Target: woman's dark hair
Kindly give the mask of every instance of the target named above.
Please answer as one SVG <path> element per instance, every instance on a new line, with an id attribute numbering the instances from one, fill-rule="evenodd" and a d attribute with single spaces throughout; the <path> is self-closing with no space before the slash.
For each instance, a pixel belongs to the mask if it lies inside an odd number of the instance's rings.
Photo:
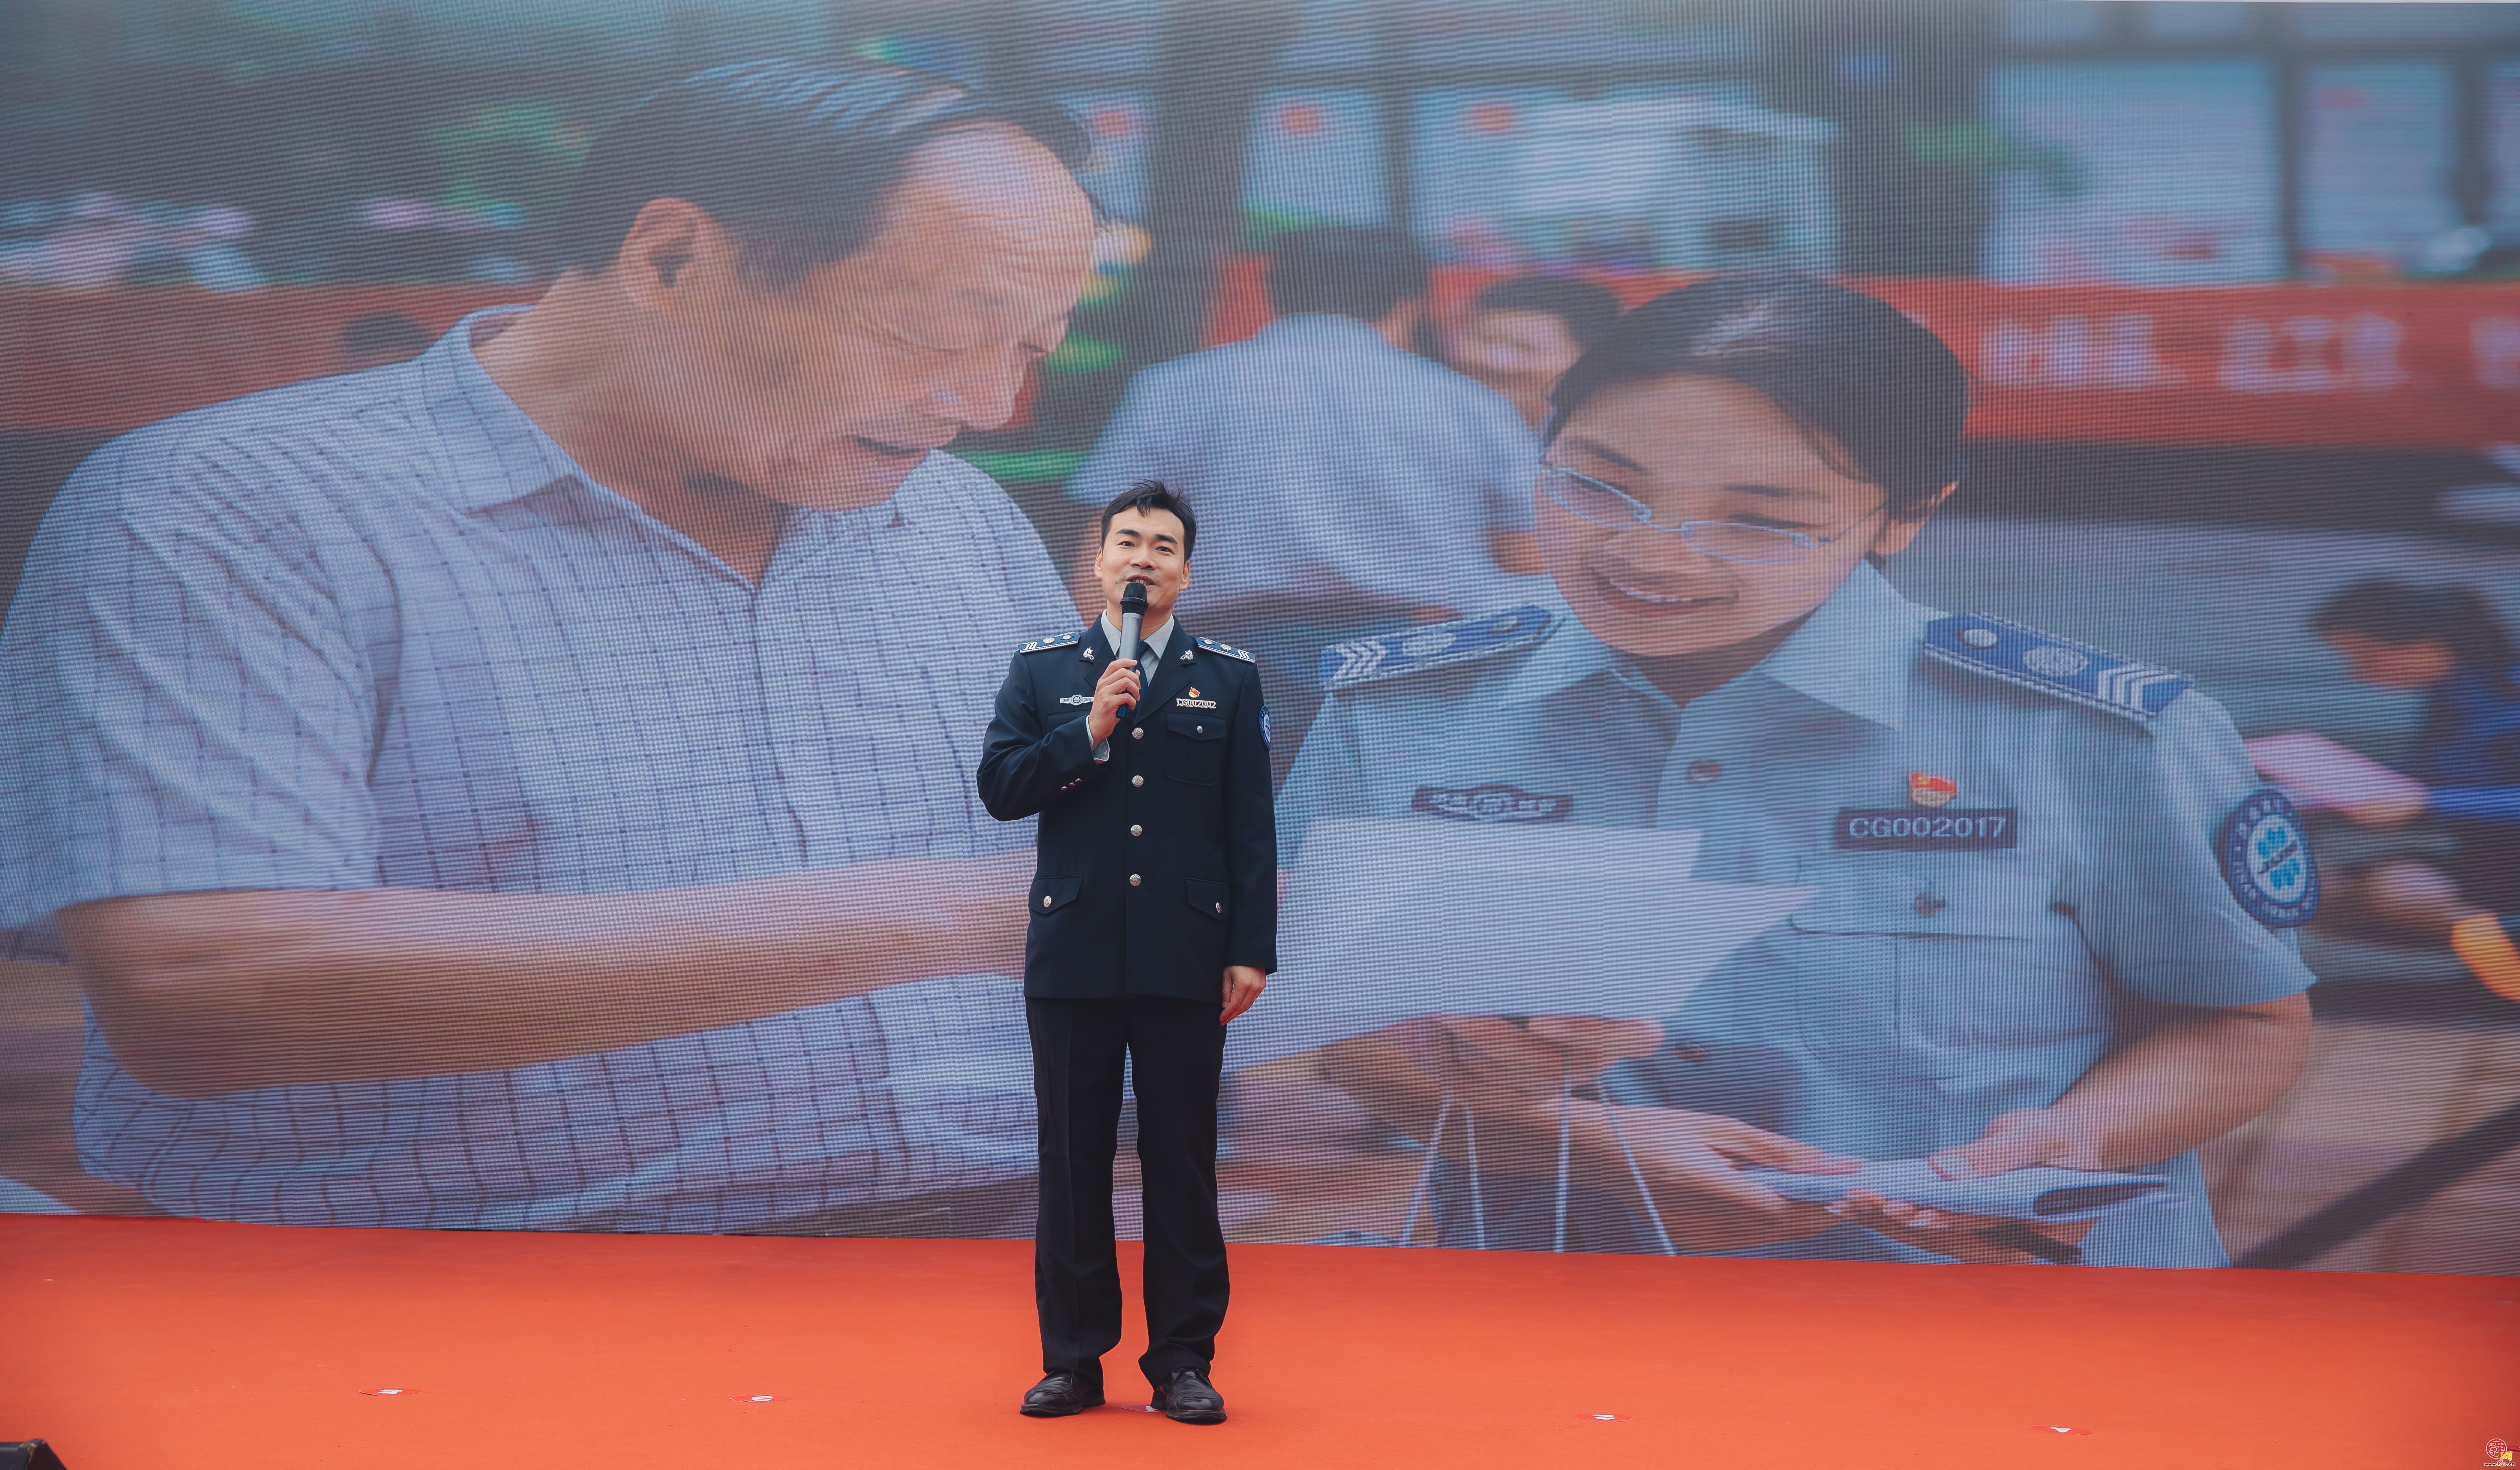
<path id="1" fill-rule="evenodd" d="M 1158 479 L 1138 480 L 1105 506 L 1101 517 L 1102 537 L 1107 543 L 1112 519 L 1123 511 L 1136 510 L 1142 512 L 1168 512 L 1180 518 L 1183 529 L 1183 557 L 1187 562 L 1193 552 L 1196 533 L 1195 515 L 1186 498 Z"/>
<path id="2" fill-rule="evenodd" d="M 1615 292 L 1592 283 L 1563 277 L 1533 275 L 1497 283 L 1480 291 L 1471 302 L 1472 311 L 1537 311 L 1557 316 L 1579 347 L 1589 348 L 1603 338 L 1623 309 Z"/>
<path id="3" fill-rule="evenodd" d="M 1928 512 L 1937 493 L 1959 478 L 1966 467 L 1955 454 L 1968 409 L 1968 374 L 1947 345 L 1886 301 L 1803 274 L 1760 273 L 1713 277 L 1663 294 L 1625 313 L 1553 386 L 1544 439 L 1552 443 L 1572 415 L 1595 395 L 1612 386 L 1675 376 L 1719 377 L 1757 390 L 1795 423 L 1832 468 L 1884 487 L 1893 518 L 1912 519 Z"/>
<path id="4" fill-rule="evenodd" d="M 1381 227 L 1318 226 L 1289 232 L 1275 242 L 1265 287 L 1274 309 L 1281 314 L 1332 313 L 1378 322 L 1403 301 L 1424 296 L 1430 280 L 1430 258 L 1406 231 Z"/>
<path id="5" fill-rule="evenodd" d="M 942 75 L 889 64 L 775 58 L 730 63 L 686 76 L 650 94 L 594 140 L 556 229 L 559 256 L 569 267 L 598 275 L 612 263 L 637 213 L 652 200 L 670 197 L 696 203 L 738 238 L 744 276 L 776 290 L 791 288 L 812 271 L 864 249 L 883 224 L 883 205 L 920 146 L 947 134 L 990 127 L 1010 128 L 1041 144 L 1074 173 L 1092 158 L 1091 130 L 1073 111 L 1054 102 L 992 97 Z M 1097 201 L 1097 223 L 1108 218 Z"/>
<path id="6" fill-rule="evenodd" d="M 2473 588 L 2452 584 L 2420 587 L 2386 577 L 2360 581 L 2333 594 L 2315 610 L 2310 625 L 2316 634 L 2354 632 L 2391 646 L 2435 641 L 2445 646 L 2458 662 L 2470 665 L 2506 684 L 2520 658 L 2520 647 L 2492 604 Z"/>

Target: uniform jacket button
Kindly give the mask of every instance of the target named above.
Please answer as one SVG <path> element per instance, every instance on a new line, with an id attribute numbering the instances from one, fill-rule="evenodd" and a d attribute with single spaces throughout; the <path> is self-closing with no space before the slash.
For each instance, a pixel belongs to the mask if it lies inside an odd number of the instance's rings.
<path id="1" fill-rule="evenodd" d="M 1128 880 L 1131 886 L 1142 886 L 1142 879 L 1141 874 L 1131 873 Z"/>
<path id="2" fill-rule="evenodd" d="M 1724 772 L 1720 762 L 1705 757 L 1690 762 L 1686 769 L 1687 778 L 1695 784 L 1707 784 L 1717 780 Z"/>
<path id="3" fill-rule="evenodd" d="M 1048 895 L 1044 895 L 1041 900 L 1041 906 L 1045 909 L 1051 908 L 1054 899 Z"/>
<path id="4" fill-rule="evenodd" d="M 1912 906 L 1919 915 L 1931 917 L 1939 913 L 1949 907 L 1949 900 L 1937 891 L 1929 889 L 1916 895 Z"/>
<path id="5" fill-rule="evenodd" d="M 1693 1041 L 1683 1041 L 1673 1046 L 1672 1052 L 1678 1058 L 1692 1064 L 1703 1064 L 1711 1058 L 1711 1051 L 1703 1045 Z"/>
<path id="6" fill-rule="evenodd" d="M 1143 835 L 1143 825 L 1133 824 L 1129 828 L 1129 834 L 1134 837 Z"/>
<path id="7" fill-rule="evenodd" d="M 1143 739 L 1145 735 L 1145 729 L 1141 726 L 1132 729 L 1132 739 Z"/>
<path id="8" fill-rule="evenodd" d="M 1134 775 L 1131 779 L 1131 785 L 1143 787 L 1145 781 L 1144 775 Z"/>

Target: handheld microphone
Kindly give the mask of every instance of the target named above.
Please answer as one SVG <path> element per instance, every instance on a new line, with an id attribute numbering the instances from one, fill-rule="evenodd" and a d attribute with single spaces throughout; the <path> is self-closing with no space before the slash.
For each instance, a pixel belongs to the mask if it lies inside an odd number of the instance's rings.
<path id="1" fill-rule="evenodd" d="M 1115 651 L 1117 658 L 1125 660 L 1135 659 L 1138 655 L 1143 616 L 1148 601 L 1145 586 L 1133 581 L 1124 588 L 1121 599 L 1122 615 L 1119 626 L 1119 644 Z"/>

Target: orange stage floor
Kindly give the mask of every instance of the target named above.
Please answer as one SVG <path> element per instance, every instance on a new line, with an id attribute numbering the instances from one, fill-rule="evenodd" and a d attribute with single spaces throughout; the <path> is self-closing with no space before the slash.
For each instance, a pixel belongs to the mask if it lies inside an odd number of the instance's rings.
<path id="1" fill-rule="evenodd" d="M 2479 1465 L 2489 1437 L 2520 1440 L 2520 1278 L 1834 1265 L 1287 1247 L 1236 1247 L 1237 1294 L 1217 1376 L 1235 1416 L 1222 1428 L 1184 1427 L 1118 1403 L 1071 1420 L 1026 1421 L 1012 1406 L 1035 1375 L 1024 1243 L 296 1230 L 172 1221 L 0 1216 L 0 1438 L 48 1437 L 72 1470 L 219 1470 L 273 1467 L 1923 1467 L 2002 1470 L 2269 1466 L 2422 1470 Z M 1118 1400 L 1144 1402 L 1129 1344 L 1109 1360 Z"/>

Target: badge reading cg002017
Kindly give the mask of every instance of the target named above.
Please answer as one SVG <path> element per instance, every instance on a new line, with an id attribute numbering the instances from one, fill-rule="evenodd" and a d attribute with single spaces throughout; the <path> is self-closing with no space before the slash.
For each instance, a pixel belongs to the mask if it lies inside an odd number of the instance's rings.
<path id="1" fill-rule="evenodd" d="M 1939 808 L 1948 804 L 1958 795 L 1958 781 L 1948 778 L 1919 773 L 1910 773 L 1908 778 L 1911 802 L 1915 805 L 1930 808 Z"/>
<path id="2" fill-rule="evenodd" d="M 2300 812 L 2283 792 L 2266 787 L 2239 805 L 2226 820 L 2220 832 L 2219 855 L 2227 883 L 2243 908 L 2270 927 L 2288 928 L 2308 923 L 2319 909 L 2320 881 Z"/>

